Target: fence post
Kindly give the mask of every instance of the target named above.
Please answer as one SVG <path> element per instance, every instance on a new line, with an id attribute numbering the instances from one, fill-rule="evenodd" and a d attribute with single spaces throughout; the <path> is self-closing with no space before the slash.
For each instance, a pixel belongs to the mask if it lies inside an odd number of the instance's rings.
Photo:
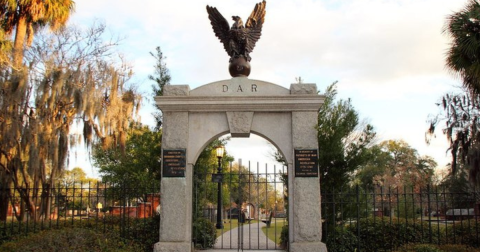
<path id="1" fill-rule="evenodd" d="M 430 199 L 431 201 L 430 194 L 430 184 L 428 184 L 427 187 L 427 200 L 428 204 L 427 206 L 427 210 L 429 225 L 429 243 L 432 243 L 432 232 L 431 215 L 432 211 L 431 210 L 431 204 Z M 437 215 L 438 217 L 438 212 Z"/>
<path id="2" fill-rule="evenodd" d="M 357 219 L 356 223 L 357 233 L 357 237 L 360 237 L 360 199 L 359 190 L 359 186 L 357 183 L 356 188 L 356 197 L 357 203 L 356 201 L 357 209 Z M 360 251 L 360 239 L 357 239 L 357 250 Z"/>

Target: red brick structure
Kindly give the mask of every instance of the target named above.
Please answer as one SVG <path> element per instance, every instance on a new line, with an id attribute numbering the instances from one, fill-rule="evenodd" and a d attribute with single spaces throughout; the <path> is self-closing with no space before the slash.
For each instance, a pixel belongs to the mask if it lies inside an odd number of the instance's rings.
<path id="1" fill-rule="evenodd" d="M 156 214 L 157 208 L 160 204 L 160 194 L 158 193 L 147 194 L 147 201 L 140 203 L 136 206 L 118 206 L 110 207 L 109 211 L 111 215 L 116 215 L 114 216 L 123 215 L 128 216 L 134 218 L 147 218 L 152 216 Z"/>

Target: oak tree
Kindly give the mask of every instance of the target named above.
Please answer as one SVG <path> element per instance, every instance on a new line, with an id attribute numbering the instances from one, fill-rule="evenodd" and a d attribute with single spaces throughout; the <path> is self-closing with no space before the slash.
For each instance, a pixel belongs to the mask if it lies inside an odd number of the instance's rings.
<path id="1" fill-rule="evenodd" d="M 130 67 L 116 50 L 117 40 L 107 38 L 104 24 L 97 23 L 86 29 L 82 29 L 72 26 L 59 29 L 52 33 L 44 30 L 38 33 L 31 47 L 26 51 L 24 60 L 28 63 L 28 71 L 23 71 L 20 81 L 8 71 L 2 71 L 0 99 L 0 175 L 3 187 L 7 188 L 12 184 L 17 188 L 24 203 L 20 206 L 23 213 L 27 208 L 32 218 L 48 217 L 50 211 L 49 196 L 52 185 L 67 165 L 69 149 L 82 141 L 88 146 L 97 138 L 105 149 L 113 144 L 125 145 L 126 131 L 131 121 L 135 120 L 140 105 L 141 97 L 129 82 L 132 72 Z M 6 194 L 12 193 L 7 190 Z"/>

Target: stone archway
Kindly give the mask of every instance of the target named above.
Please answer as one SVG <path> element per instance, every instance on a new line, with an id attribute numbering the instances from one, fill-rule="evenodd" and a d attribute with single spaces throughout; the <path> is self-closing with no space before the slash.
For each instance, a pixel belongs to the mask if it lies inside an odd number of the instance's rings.
<path id="1" fill-rule="evenodd" d="M 214 82 L 192 90 L 186 85 L 170 85 L 164 87 L 164 96 L 156 97 L 156 102 L 163 112 L 163 129 L 162 150 L 164 159 L 161 184 L 162 202 L 160 240 L 155 246 L 155 251 L 191 251 L 191 237 L 192 183 L 193 165 L 203 149 L 211 140 L 228 133 L 233 137 L 248 137 L 252 131 L 267 139 L 277 147 L 287 160 L 289 179 L 288 183 L 289 193 L 289 231 L 290 251 L 327 251 L 321 240 L 320 191 L 317 166 L 313 164 L 315 160 L 318 146 L 316 129 L 318 111 L 325 97 L 318 95 L 316 84 L 292 84 L 289 89 L 268 82 L 238 77 L 227 80 Z M 165 153 L 179 157 L 173 167 L 166 163 Z"/>

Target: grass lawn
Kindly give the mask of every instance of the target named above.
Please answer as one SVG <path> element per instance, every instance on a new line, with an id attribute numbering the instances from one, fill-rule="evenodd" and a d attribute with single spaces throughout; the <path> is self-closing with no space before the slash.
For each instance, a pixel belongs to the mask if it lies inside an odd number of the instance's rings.
<path id="1" fill-rule="evenodd" d="M 272 222 L 269 228 L 265 227 L 267 226 L 262 227 L 262 230 L 267 237 L 271 240 L 278 244 L 280 243 L 280 237 L 282 228 L 285 224 L 286 223 L 285 219 L 272 219 Z"/>

